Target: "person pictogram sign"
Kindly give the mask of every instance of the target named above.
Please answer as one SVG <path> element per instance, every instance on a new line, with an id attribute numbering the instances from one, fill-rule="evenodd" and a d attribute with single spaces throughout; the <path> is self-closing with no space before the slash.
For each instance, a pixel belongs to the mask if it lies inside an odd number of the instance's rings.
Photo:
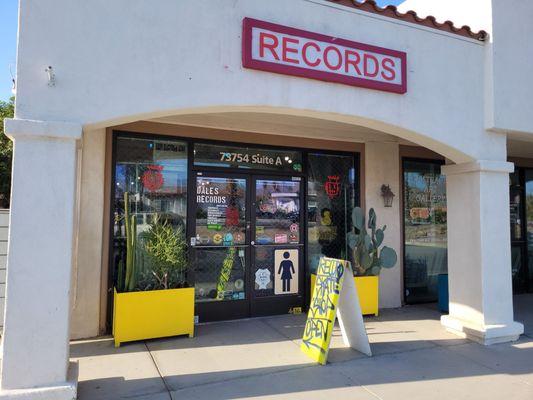
<path id="1" fill-rule="evenodd" d="M 275 271 L 274 269 L 275 277 L 274 291 L 275 295 L 297 294 L 299 291 L 298 283 L 299 274 L 298 249 L 282 249 L 278 250 L 275 250 Z"/>

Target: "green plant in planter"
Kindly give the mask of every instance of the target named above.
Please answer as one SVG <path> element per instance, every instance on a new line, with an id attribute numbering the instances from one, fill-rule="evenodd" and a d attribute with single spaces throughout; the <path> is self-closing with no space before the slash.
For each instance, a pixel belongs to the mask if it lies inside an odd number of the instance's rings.
<path id="1" fill-rule="evenodd" d="M 126 237 L 126 253 L 125 274 L 123 291 L 132 291 L 135 289 L 137 281 L 136 261 L 137 255 L 137 224 L 135 215 L 130 215 L 129 192 L 124 192 L 124 221 Z M 119 269 L 119 277 L 125 273 Z"/>
<path id="2" fill-rule="evenodd" d="M 186 243 L 185 235 L 181 227 L 175 228 L 166 220 L 156 214 L 148 230 L 138 235 L 137 228 L 137 217 L 131 214 L 130 207 L 130 194 L 126 192 L 124 196 L 124 215 L 118 218 L 118 222 L 123 219 L 126 239 L 126 256 L 118 261 L 116 287 L 118 292 L 146 291 L 151 290 L 168 289 L 186 287 L 186 274 L 187 266 Z"/>
<path id="3" fill-rule="evenodd" d="M 355 263 L 355 267 L 354 271 L 356 275 L 375 276 L 379 275 L 382 268 L 390 268 L 394 267 L 397 261 L 397 255 L 394 249 L 386 246 L 382 246 L 384 238 L 384 233 L 386 229 L 386 225 L 381 228 L 377 228 L 376 223 L 377 217 L 373 208 L 369 210 L 368 225 L 365 226 L 365 216 L 363 210 L 359 207 L 355 207 L 352 213 L 353 231 L 347 233 L 348 243 L 353 252 L 353 256 Z M 370 235 L 367 231 L 367 227 L 370 229 Z"/>
<path id="4" fill-rule="evenodd" d="M 187 253 L 185 236 L 182 227 L 174 228 L 167 220 L 163 220 L 159 215 L 155 215 L 148 231 L 144 232 L 141 236 L 142 243 L 147 260 L 139 282 L 139 290 L 151 290 L 181 288 L 186 286 Z"/>
<path id="5" fill-rule="evenodd" d="M 117 267 L 117 272 L 116 287 L 119 292 L 125 292 L 132 291 L 136 289 L 139 273 L 139 268 L 138 264 L 139 258 L 139 253 L 137 233 L 137 220 L 135 215 L 131 215 L 130 208 L 130 201 L 129 192 L 124 192 L 124 216 L 117 216 L 115 222 L 118 223 L 123 219 L 126 239 L 126 255 L 125 259 L 121 258 L 118 262 Z"/>

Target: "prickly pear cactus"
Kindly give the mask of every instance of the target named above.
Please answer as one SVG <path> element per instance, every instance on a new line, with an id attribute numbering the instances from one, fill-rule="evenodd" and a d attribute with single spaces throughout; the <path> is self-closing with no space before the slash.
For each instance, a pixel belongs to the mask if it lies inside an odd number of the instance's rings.
<path id="1" fill-rule="evenodd" d="M 347 234 L 348 243 L 353 253 L 353 257 L 355 262 L 355 269 L 356 275 L 365 275 L 370 276 L 379 275 L 382 268 L 390 268 L 394 267 L 397 261 L 397 255 L 394 249 L 386 246 L 382 246 L 384 239 L 384 233 L 386 229 L 386 225 L 381 228 L 377 228 L 377 216 L 373 208 L 369 209 L 368 224 L 365 224 L 365 216 L 364 211 L 359 207 L 355 207 L 352 213 L 353 230 Z M 370 229 L 370 233 L 366 230 Z"/>

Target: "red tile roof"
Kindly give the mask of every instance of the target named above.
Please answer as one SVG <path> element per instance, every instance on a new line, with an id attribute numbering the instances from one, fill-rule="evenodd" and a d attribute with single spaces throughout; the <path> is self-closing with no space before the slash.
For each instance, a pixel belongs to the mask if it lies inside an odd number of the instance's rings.
<path id="1" fill-rule="evenodd" d="M 456 27 L 452 21 L 446 21 L 442 23 L 437 22 L 435 16 L 428 16 L 424 18 L 420 18 L 415 11 L 407 11 L 405 14 L 398 11 L 397 7 L 390 5 L 384 8 L 379 7 L 374 0 L 367 0 L 360 2 L 356 0 L 327 0 L 334 3 L 372 13 L 404 21 L 451 33 L 485 42 L 488 36 L 486 31 L 482 30 L 478 32 L 473 32 L 469 26 Z"/>

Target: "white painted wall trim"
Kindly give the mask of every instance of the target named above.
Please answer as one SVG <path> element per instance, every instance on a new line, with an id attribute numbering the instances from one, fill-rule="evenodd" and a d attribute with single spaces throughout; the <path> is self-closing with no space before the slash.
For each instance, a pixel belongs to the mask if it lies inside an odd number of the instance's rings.
<path id="1" fill-rule="evenodd" d="M 27 136 L 47 138 L 64 139 L 72 139 L 76 140 L 81 138 L 83 125 L 69 122 L 55 121 L 43 121 L 23 119 L 4 119 L 5 130 L 5 134 L 11 139 Z"/>
<path id="2" fill-rule="evenodd" d="M 447 176 L 467 173 L 474 172 L 487 172 L 510 173 L 514 171 L 514 164 L 510 162 L 503 161 L 483 160 L 479 160 L 472 162 L 442 166 L 442 173 Z"/>

